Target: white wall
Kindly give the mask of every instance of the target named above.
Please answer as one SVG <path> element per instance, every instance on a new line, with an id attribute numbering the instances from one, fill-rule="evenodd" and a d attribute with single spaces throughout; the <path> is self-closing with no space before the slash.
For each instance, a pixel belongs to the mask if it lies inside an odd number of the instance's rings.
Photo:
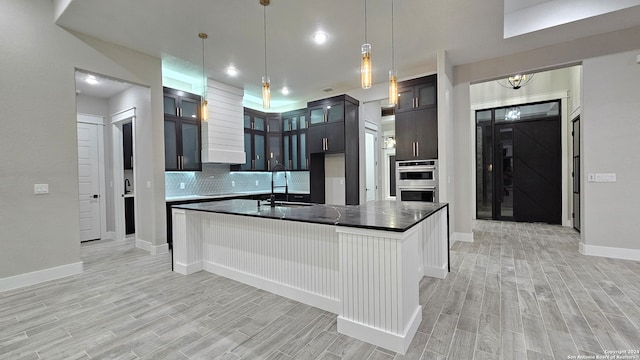
<path id="1" fill-rule="evenodd" d="M 638 239 L 640 232 L 640 224 L 638 217 L 640 206 L 640 117 L 640 64 L 636 64 L 636 57 L 640 54 L 639 50 L 588 59 L 583 62 L 583 114 L 581 118 L 582 139 L 583 181 L 588 173 L 617 173 L 617 183 L 598 183 L 582 182 L 583 217 L 582 226 L 582 243 L 587 246 L 601 246 L 636 250 L 634 259 L 639 260 L 640 243 Z"/>
<path id="2" fill-rule="evenodd" d="M 4 0 L 0 13 L 0 49 L 0 68 L 4 69 L 0 83 L 0 158 L 0 222 L 2 250 L 0 254 L 0 279 L 41 270 L 80 262 L 80 251 L 78 205 L 75 68 L 83 69 L 151 87 L 151 100 L 153 124 L 148 134 L 154 155 L 151 172 L 143 175 L 153 183 L 153 200 L 149 205 L 148 213 L 155 219 L 154 243 L 166 241 L 164 222 L 164 177 L 161 64 L 159 59 L 88 37 L 71 33 L 53 24 L 54 9 L 51 0 Z M 33 195 L 34 183 L 49 183 L 50 195 Z M 38 96 L 34 97 L 35 88 Z"/>

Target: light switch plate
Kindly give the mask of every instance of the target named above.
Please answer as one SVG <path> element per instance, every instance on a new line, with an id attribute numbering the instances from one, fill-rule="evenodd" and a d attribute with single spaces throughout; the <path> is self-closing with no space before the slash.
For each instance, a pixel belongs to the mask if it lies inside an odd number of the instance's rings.
<path id="1" fill-rule="evenodd" d="M 47 194 L 49 193 L 49 189 L 48 184 L 34 184 L 34 194 L 38 195 Z"/>
<path id="2" fill-rule="evenodd" d="M 259 186 L 259 182 L 257 179 L 255 182 L 256 187 L 257 186 Z"/>
<path id="3" fill-rule="evenodd" d="M 616 182 L 616 174 L 614 173 L 597 173 L 599 174 L 595 174 L 595 181 L 598 182 Z"/>
<path id="4" fill-rule="evenodd" d="M 232 181 L 232 185 L 231 183 L 232 187 L 235 187 L 235 181 Z"/>
<path id="5" fill-rule="evenodd" d="M 147 181 L 146 183 L 146 187 L 147 189 L 151 189 L 151 181 Z"/>
<path id="6" fill-rule="evenodd" d="M 185 184 L 186 183 L 182 182 L 180 184 L 180 189 L 183 190 L 185 189 Z"/>

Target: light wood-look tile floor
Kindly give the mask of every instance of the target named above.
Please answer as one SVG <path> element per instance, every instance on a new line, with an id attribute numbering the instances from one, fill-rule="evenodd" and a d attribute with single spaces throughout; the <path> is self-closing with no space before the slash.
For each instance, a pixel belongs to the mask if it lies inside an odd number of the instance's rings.
<path id="1" fill-rule="evenodd" d="M 153 256 L 134 247 L 133 242 L 99 241 L 83 244 L 81 249 L 85 270 L 83 274 L 16 290 L 0 293 L 0 359 L 376 359 L 484 359 L 565 359 L 580 355 L 604 355 L 607 350 L 640 350 L 640 262 L 581 256 L 578 252 L 578 234 L 571 229 L 557 226 L 479 221 L 474 225 L 475 243 L 454 243 L 451 254 L 452 270 L 446 280 L 423 278 L 420 284 L 420 299 L 423 306 L 423 320 L 407 354 L 402 356 L 337 333 L 335 315 L 205 272 L 184 276 L 170 272 L 170 255 Z"/>

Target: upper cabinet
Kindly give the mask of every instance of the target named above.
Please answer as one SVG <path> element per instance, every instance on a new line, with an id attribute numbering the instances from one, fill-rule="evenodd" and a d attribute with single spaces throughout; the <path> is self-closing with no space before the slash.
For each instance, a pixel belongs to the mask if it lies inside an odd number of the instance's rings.
<path id="1" fill-rule="evenodd" d="M 409 80 L 398 84 L 398 102 L 395 113 L 433 107 L 437 105 L 436 92 L 437 88 L 436 75 L 432 75 L 422 78 Z"/>
<path id="2" fill-rule="evenodd" d="M 244 110 L 244 144 L 245 160 L 244 164 L 232 165 L 232 170 L 237 171 L 262 171 L 267 170 L 266 147 L 267 121 L 266 114 L 246 108 Z"/>
<path id="3" fill-rule="evenodd" d="M 267 139 L 267 170 L 271 170 L 278 165 L 285 166 L 283 160 L 282 134 L 281 115 L 276 113 L 266 114 L 267 124 L 267 129 L 266 133 Z"/>
<path id="4" fill-rule="evenodd" d="M 309 166 L 309 161 L 307 141 L 308 131 L 307 109 L 300 109 L 281 114 L 282 118 L 283 130 L 282 134 L 283 146 L 283 159 L 286 170 L 308 170 Z"/>
<path id="5" fill-rule="evenodd" d="M 343 95 L 308 103 L 309 128 L 308 131 L 309 152 L 312 154 L 317 153 L 345 153 L 345 121 L 352 111 L 348 110 L 360 106 L 358 101 L 346 95 Z"/>
<path id="6" fill-rule="evenodd" d="M 199 171 L 202 169 L 201 156 L 201 135 L 200 106 L 201 97 L 197 95 L 164 87 L 164 129 L 165 151 L 165 171 Z"/>
<path id="7" fill-rule="evenodd" d="M 437 83 L 436 74 L 425 77 L 398 83 L 398 103 L 396 107 L 395 117 L 396 161 L 411 160 L 438 159 L 438 123 L 436 89 Z"/>

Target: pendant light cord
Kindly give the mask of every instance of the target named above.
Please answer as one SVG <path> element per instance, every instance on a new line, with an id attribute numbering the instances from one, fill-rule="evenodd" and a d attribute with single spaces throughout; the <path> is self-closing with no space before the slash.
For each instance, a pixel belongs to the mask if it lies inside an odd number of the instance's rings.
<path id="1" fill-rule="evenodd" d="M 206 80 L 205 69 L 205 38 L 203 35 L 202 40 L 202 65 L 203 85 L 203 97 L 205 97 L 207 84 Z"/>
<path id="2" fill-rule="evenodd" d="M 266 5 L 263 5 L 263 15 L 264 35 L 264 58 L 265 76 L 268 76 L 267 67 L 267 34 L 266 15 Z"/>
<path id="3" fill-rule="evenodd" d="M 364 3 L 364 17 L 365 19 L 364 24 L 365 40 L 365 44 L 368 43 L 367 38 L 367 1 L 365 0 Z"/>
<path id="4" fill-rule="evenodd" d="M 396 71 L 395 70 L 395 57 L 394 38 L 394 0 L 391 1 L 392 6 L 391 13 L 392 17 L 391 26 L 392 37 L 391 35 L 392 43 L 392 70 Z"/>

